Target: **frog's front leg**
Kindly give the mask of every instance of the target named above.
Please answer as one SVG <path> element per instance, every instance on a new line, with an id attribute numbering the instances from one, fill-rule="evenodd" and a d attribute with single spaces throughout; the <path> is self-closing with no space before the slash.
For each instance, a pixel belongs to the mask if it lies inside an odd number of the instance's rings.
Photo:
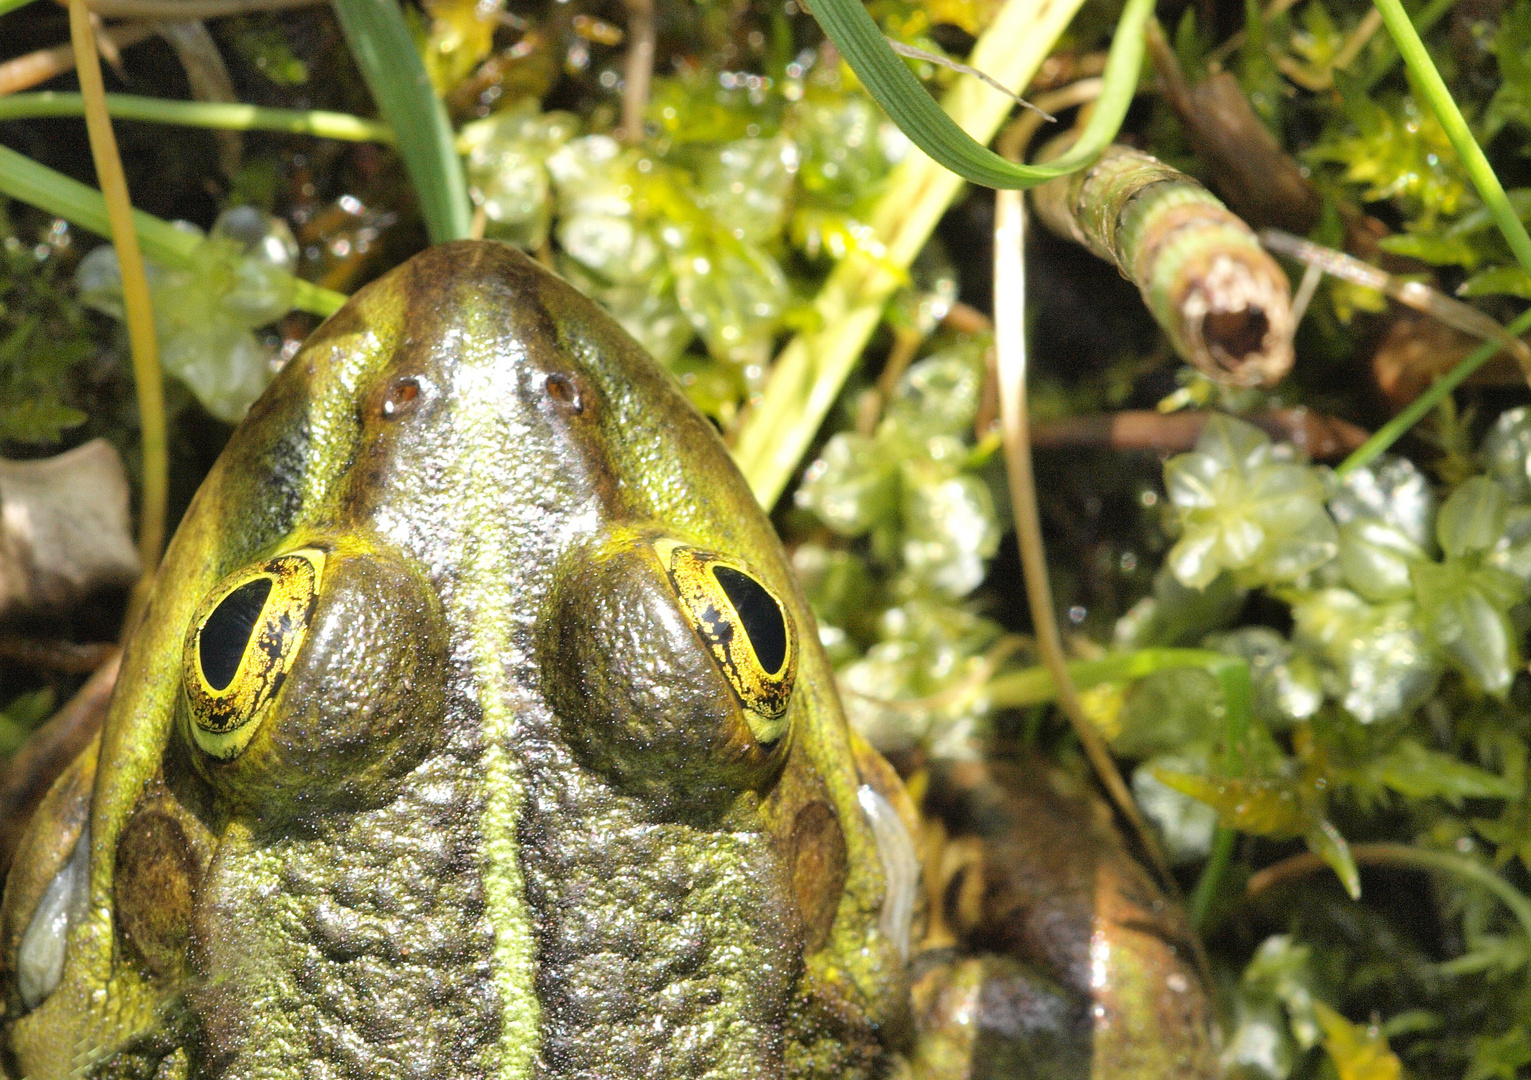
<path id="1" fill-rule="evenodd" d="M 1220 1075 L 1211 999 L 1194 936 L 1180 907 L 1168 900 L 1121 843 L 1107 808 L 1058 771 L 1032 765 L 941 763 L 934 767 L 924 803 L 930 926 L 911 971 L 918 1042 L 905 1067 L 908 1080 L 1086 1080 L 1200 1080 Z"/>

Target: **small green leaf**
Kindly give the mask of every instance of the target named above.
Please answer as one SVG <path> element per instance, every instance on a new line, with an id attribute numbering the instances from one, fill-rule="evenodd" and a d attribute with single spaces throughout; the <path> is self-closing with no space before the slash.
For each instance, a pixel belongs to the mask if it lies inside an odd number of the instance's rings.
<path id="1" fill-rule="evenodd" d="M 1531 1065 L 1531 1028 L 1518 1024 L 1505 1033 L 1495 1036 L 1481 1036 L 1473 1039 L 1472 1060 L 1463 1080 L 1515 1080 L 1524 1074 L 1524 1068 Z"/>
<path id="2" fill-rule="evenodd" d="M 1459 265 L 1469 269 L 1476 265 L 1480 257 L 1478 250 L 1467 237 L 1443 232 L 1434 233 L 1418 231 L 1384 237 L 1378 242 L 1378 246 L 1389 253 L 1417 259 L 1435 265 Z"/>
<path id="3" fill-rule="evenodd" d="M 99 191 L 46 167 L 4 146 L 0 146 L 0 193 L 37 207 L 107 239 L 111 233 L 104 200 Z M 200 238 L 139 210 L 133 210 L 133 219 L 145 256 L 173 267 L 190 268 L 192 252 L 200 242 Z M 293 304 L 297 309 L 327 316 L 338 310 L 347 299 L 343 294 L 297 279 L 294 283 Z"/>
<path id="4" fill-rule="evenodd" d="M 1317 820 L 1303 836 L 1308 848 L 1333 869 L 1352 900 L 1360 900 L 1361 888 L 1358 869 L 1348 844 L 1335 826 L 1326 820 Z"/>
<path id="5" fill-rule="evenodd" d="M 1457 295 L 1465 297 L 1475 297 L 1489 295 L 1509 295 L 1531 300 L 1531 276 L 1518 266 L 1499 266 L 1482 271 L 1471 276 L 1458 287 Z"/>
<path id="6" fill-rule="evenodd" d="M 1319 1043 L 1321 1032 L 1314 1013 L 1315 997 L 1314 993 L 1315 977 L 1313 969 L 1311 946 L 1300 943 L 1291 935 L 1282 934 L 1268 937 L 1255 952 L 1241 978 L 1241 989 L 1254 996 L 1272 996 L 1286 1009 L 1292 1034 L 1301 1049 L 1307 1050 Z"/>
<path id="7" fill-rule="evenodd" d="M 55 706 L 55 696 L 51 687 L 14 698 L 0 714 L 0 755 L 7 755 L 15 752 L 35 728 L 53 713 Z"/>
<path id="8" fill-rule="evenodd" d="M 1367 763 L 1363 769 L 1368 776 L 1409 799 L 1442 798 L 1457 806 L 1466 798 L 1513 798 L 1519 794 L 1519 786 L 1503 777 L 1466 763 L 1452 755 L 1428 749 L 1414 739 L 1405 739 L 1391 750 Z"/>
<path id="9" fill-rule="evenodd" d="M 1502 14 L 1493 46 L 1500 73 L 1500 84 L 1483 115 L 1484 140 L 1491 140 L 1506 126 L 1512 124 L 1531 130 L 1531 4 L 1522 2 L 1514 5 Z"/>
<path id="10" fill-rule="evenodd" d="M 1350 590 L 1334 588 L 1316 591 L 1293 605 L 1294 642 L 1320 664 L 1325 690 L 1361 723 L 1372 723 L 1405 714 L 1425 703 L 1434 691 L 1443 665 L 1437 650 L 1428 641 L 1414 602 L 1403 601 L 1371 605 Z"/>
<path id="11" fill-rule="evenodd" d="M 1400 528 L 1374 518 L 1361 518 L 1342 525 L 1339 532 L 1339 564 L 1347 582 L 1356 593 L 1374 603 L 1406 599 L 1414 592 L 1409 569 L 1413 565 L 1426 560 L 1427 556 Z"/>
<path id="12" fill-rule="evenodd" d="M 64 431 L 84 423 L 88 416 L 83 411 L 63 404 L 51 395 L 0 407 L 0 441 L 13 441 L 46 446 L 58 442 Z"/>
<path id="13" fill-rule="evenodd" d="M 1376 1029 L 1353 1024 L 1322 1001 L 1314 1001 L 1315 1014 L 1323 1030 L 1325 1048 L 1334 1064 L 1340 1080 L 1400 1080 L 1403 1074 L 1401 1062 L 1389 1047 L 1386 1038 Z"/>
<path id="14" fill-rule="evenodd" d="M 1492 547 L 1504 532 L 1507 509 L 1507 502 L 1503 490 L 1485 477 L 1471 477 L 1458 486 L 1442 505 L 1437 521 L 1437 537 L 1442 549 L 1448 557 L 1460 557 L 1472 551 L 1485 551 Z"/>
<path id="15" fill-rule="evenodd" d="M 1226 826 L 1249 834 L 1282 838 L 1302 835 L 1309 829 L 1308 816 L 1300 800 L 1296 785 L 1280 780 L 1217 779 L 1162 769 L 1152 769 L 1151 774 L 1168 787 L 1213 806 Z"/>

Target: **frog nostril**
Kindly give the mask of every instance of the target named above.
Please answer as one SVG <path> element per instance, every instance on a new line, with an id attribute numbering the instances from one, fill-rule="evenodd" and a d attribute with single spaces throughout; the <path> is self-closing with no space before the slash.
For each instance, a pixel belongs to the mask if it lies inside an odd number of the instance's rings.
<path id="1" fill-rule="evenodd" d="M 382 416 L 391 419 L 396 419 L 418 407 L 421 394 L 420 380 L 413 376 L 402 376 L 392 381 L 384 393 L 380 409 Z"/>
<path id="2" fill-rule="evenodd" d="M 576 415 L 581 414 L 584 409 L 583 398 L 573 379 L 569 375 L 562 373 L 554 373 L 548 375 L 545 381 L 545 390 L 549 397 L 559 405 Z"/>

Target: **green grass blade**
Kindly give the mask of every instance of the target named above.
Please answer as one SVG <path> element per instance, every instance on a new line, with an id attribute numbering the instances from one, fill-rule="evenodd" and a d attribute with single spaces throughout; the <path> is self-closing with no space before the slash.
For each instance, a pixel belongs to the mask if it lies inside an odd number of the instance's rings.
<path id="1" fill-rule="evenodd" d="M 99 191 L 42 165 L 7 147 L 0 146 L 0 193 L 31 205 L 104 237 L 110 237 L 110 228 L 104 199 Z M 166 266 L 187 267 L 201 238 L 141 211 L 133 210 L 134 227 L 145 255 Z M 294 307 L 327 317 L 347 300 L 344 295 L 299 279 L 295 282 Z"/>
<path id="2" fill-rule="evenodd" d="M 1334 471 L 1341 476 L 1368 464 L 1390 448 L 1394 443 L 1485 363 L 1503 350 L 1495 340 L 1480 345 L 1465 357 L 1449 372 L 1438 380 L 1349 455 Z M 1506 333 L 1518 337 L 1531 329 L 1531 310 L 1524 312 L 1506 327 Z"/>
<path id="3" fill-rule="evenodd" d="M 1096 110 L 1076 143 L 1065 155 L 1045 165 L 1015 165 L 975 141 L 943 111 L 885 39 L 859 0 L 814 0 L 813 11 L 816 18 L 872 96 L 894 122 L 928 156 L 968 181 L 993 188 L 1028 188 L 1086 166 L 1115 138 L 1135 93 L 1144 55 L 1146 22 L 1153 15 L 1154 0 L 1129 0 L 1116 30 L 1104 74 L 1104 89 Z"/>
<path id="4" fill-rule="evenodd" d="M 397 146 L 410 176 L 431 241 L 438 243 L 469 236 L 471 213 L 465 178 L 445 108 L 432 87 L 397 0 L 334 0 L 334 7 L 349 46 L 382 116 L 395 133 Z"/>
<path id="5" fill-rule="evenodd" d="M 1424 96 L 1456 151 L 1493 220 L 1504 236 L 1522 269 L 1531 275 L 1531 237 L 1512 207 L 1504 190 L 1424 45 L 1419 34 L 1399 0 L 1373 0 L 1406 65 L 1418 81 Z"/>
<path id="6" fill-rule="evenodd" d="M 0 16 L 2 16 L 27 5 L 34 0 L 0 0 Z"/>
<path id="7" fill-rule="evenodd" d="M 110 227 L 104 200 L 99 191 L 40 164 L 9 148 L 0 146 L 0 192 L 104 237 L 110 237 Z M 141 211 L 134 210 L 134 224 L 146 256 L 168 266 L 189 267 L 191 253 L 199 242 L 198 237 Z"/>
<path id="8" fill-rule="evenodd" d="M 1068 665 L 1070 676 L 1079 688 L 1085 689 L 1112 682 L 1131 682 L 1159 672 L 1175 669 L 1196 668 L 1206 671 L 1218 681 L 1224 700 L 1231 742 L 1235 747 L 1243 741 L 1253 707 L 1252 686 L 1247 662 L 1240 657 L 1205 649 L 1165 647 L 1152 647 L 1130 652 L 1113 653 L 1099 659 L 1070 661 Z M 985 693 L 994 708 L 1019 708 L 1056 701 L 1057 687 L 1049 671 L 1041 665 L 994 676 L 985 686 Z"/>
<path id="9" fill-rule="evenodd" d="M 1399 58 L 1396 47 L 1392 45 L 1390 39 L 1382 39 L 1372 65 L 1362 79 L 1362 88 L 1369 92 L 1391 72 Z M 1453 9 L 1458 0 L 1431 0 L 1413 21 L 1417 31 L 1422 34 L 1428 32 Z"/>
<path id="10" fill-rule="evenodd" d="M 294 278 L 293 308 L 326 317 L 332 314 L 347 302 L 349 297 L 345 294 L 324 287 L 301 278 Z"/>
<path id="11" fill-rule="evenodd" d="M 385 124 L 341 113 L 313 110 L 292 110 L 233 103 L 184 101 L 124 94 L 106 94 L 108 111 L 113 118 L 228 130 L 261 130 L 308 135 L 350 141 L 366 141 L 393 144 L 393 133 Z M 52 117 L 80 117 L 85 112 L 81 94 L 70 92 L 33 92 L 0 96 L 0 120 Z"/>

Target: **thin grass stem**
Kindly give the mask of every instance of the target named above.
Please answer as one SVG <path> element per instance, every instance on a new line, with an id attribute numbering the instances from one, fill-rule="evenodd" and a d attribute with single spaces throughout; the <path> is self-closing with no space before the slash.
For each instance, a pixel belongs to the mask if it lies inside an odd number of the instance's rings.
<path id="1" fill-rule="evenodd" d="M 1399 57 L 1397 49 L 1390 38 L 1383 38 L 1379 43 L 1377 54 L 1370 69 L 1362 80 L 1361 87 L 1368 92 L 1390 74 Z M 1419 33 L 1427 33 L 1452 10 L 1458 0 L 1430 0 L 1413 22 Z"/>
<path id="2" fill-rule="evenodd" d="M 1524 271 L 1531 276 L 1531 236 L 1515 212 L 1503 188 L 1424 45 L 1422 40 L 1399 0 L 1373 0 L 1406 65 L 1417 80 L 1424 96 L 1458 155 L 1485 206 Z"/>
<path id="3" fill-rule="evenodd" d="M 123 627 L 132 628 L 144 606 L 164 546 L 168 500 L 168 450 L 162 379 L 150 291 L 122 163 L 106 107 L 104 89 L 90 11 L 84 0 L 70 0 L 68 9 L 72 44 L 84 103 L 88 136 L 120 269 L 125 317 L 130 346 L 141 430 L 142 473 L 138 548 L 142 574 L 134 590 Z"/>
<path id="4" fill-rule="evenodd" d="M 641 141 L 645 133 L 644 118 L 650 96 L 657 43 L 653 0 L 626 0 L 628 15 L 628 47 L 623 67 L 622 108 L 621 136 L 626 141 L 635 143 Z"/>
<path id="5" fill-rule="evenodd" d="M 1391 274 L 1345 253 L 1313 242 L 1278 229 L 1268 228 L 1260 232 L 1260 241 L 1268 249 L 1300 262 L 1310 269 L 1317 268 L 1343 280 L 1380 292 L 1459 331 L 1480 339 L 1493 341 L 1515 358 L 1531 378 L 1531 349 L 1524 341 L 1507 333 L 1506 328 L 1481 310 L 1453 298 L 1425 284 Z"/>
<path id="6" fill-rule="evenodd" d="M 71 46 L 67 43 L 58 46 L 40 49 L 0 62 L 0 98 L 24 91 L 74 69 L 74 54 Z M 104 48 L 108 40 L 118 53 L 155 35 L 153 28 L 145 24 L 129 24 L 114 27 L 101 34 L 98 39 Z"/>
<path id="7" fill-rule="evenodd" d="M 962 180 L 924 155 L 912 155 L 894 173 L 870 217 L 876 242 L 840 261 L 812 303 L 819 329 L 798 333 L 777 357 L 762 398 L 751 410 L 739 432 L 734 456 L 761 505 L 774 506 L 879 322 L 888 298 L 905 279 L 904 272 L 923 247 L 941 216 L 962 188 Z M 969 60 L 1006 84 L 1025 87 L 1078 8 L 1079 0 L 1010 0 L 976 45 Z M 1013 102 L 966 75 L 943 98 L 943 107 L 976 140 L 990 140 L 1013 108 Z M 1035 102 L 1041 109 L 1060 110 L 1067 99 L 1042 94 Z M 1070 93 L 1066 86 L 1053 94 Z"/>
<path id="8" fill-rule="evenodd" d="M 6 147 L 0 146 L 0 193 L 35 207 L 103 237 L 110 237 L 113 230 L 102 193 Z M 154 261 L 170 267 L 189 268 L 192 253 L 201 240 L 195 235 L 136 209 L 132 213 L 132 223 L 144 253 Z M 326 317 L 340 308 L 348 297 L 299 278 L 294 281 L 294 308 Z"/>
<path id="9" fill-rule="evenodd" d="M 1001 418 L 1009 487 L 1027 597 L 1040 657 L 1052 678 L 1059 707 L 1064 711 L 1103 786 L 1148 852 L 1166 888 L 1175 889 L 1173 875 L 1155 837 L 1137 807 L 1098 729 L 1089 717 L 1072 678 L 1056 616 L 1038 510 L 1027 409 L 1024 309 L 1024 205 L 1019 191 L 1007 190 L 997 193 L 994 238 L 994 318 Z"/>
<path id="10" fill-rule="evenodd" d="M 319 110 L 292 110 L 233 103 L 183 101 L 124 94 L 105 94 L 107 112 L 116 120 L 133 120 L 174 125 L 240 131 L 259 130 L 306 135 L 350 141 L 392 144 L 395 137 L 386 124 L 346 114 Z M 46 91 L 0 96 L 0 120 L 55 117 L 83 117 L 85 104 L 79 93 Z"/>
<path id="11" fill-rule="evenodd" d="M 1100 105 L 1074 146 L 1058 159 L 1043 165 L 1027 165 L 1008 161 L 976 140 L 937 105 L 899 55 L 893 51 L 860 0 L 815 0 L 812 12 L 872 96 L 910 140 L 934 160 L 970 182 L 997 188 L 1027 188 L 1087 166 L 1114 140 L 1137 90 L 1145 49 L 1145 26 L 1153 14 L 1153 0 L 1127 0 L 1109 50 Z M 972 67 L 992 72 L 974 53 Z"/>
<path id="12" fill-rule="evenodd" d="M 1368 464 L 1387 450 L 1445 398 L 1489 360 L 1503 350 L 1498 342 L 1490 341 L 1481 345 L 1466 356 L 1448 373 L 1442 377 L 1348 456 L 1335 470 L 1341 477 Z M 1527 310 L 1504 328 L 1508 334 L 1518 337 L 1531 329 L 1531 310 Z"/>
<path id="13" fill-rule="evenodd" d="M 471 232 L 472 213 L 462 162 L 456 151 L 454 135 L 443 103 L 433 88 L 397 0 L 334 0 L 333 7 L 351 52 L 381 114 L 395 134 L 396 143 L 433 244 L 467 238 Z"/>
<path id="14" fill-rule="evenodd" d="M 1224 705 L 1233 712 L 1247 717 L 1249 707 L 1243 687 L 1249 680 L 1247 663 L 1240 658 L 1211 650 L 1163 647 L 1111 654 L 1098 659 L 1069 661 L 1066 668 L 1075 686 L 1086 688 L 1112 683 L 1132 682 L 1162 671 L 1191 668 L 1204 670 L 1218 680 L 1226 699 L 1231 691 L 1234 699 Z M 1054 702 L 1057 698 L 1057 683 L 1050 669 L 1040 666 L 1005 673 L 990 679 L 984 686 L 984 695 L 994 708 L 1018 708 Z"/>
<path id="15" fill-rule="evenodd" d="M 1190 923 L 1200 933 L 1205 933 L 1214 901 L 1221 890 L 1237 840 L 1237 831 L 1219 824 L 1214 834 L 1212 849 L 1209 858 L 1192 891 L 1187 904 Z"/>
<path id="16" fill-rule="evenodd" d="M 1485 888 L 1504 904 L 1531 938 L 1531 900 L 1500 875 L 1472 860 L 1460 855 L 1395 843 L 1360 843 L 1350 848 L 1355 863 L 1371 865 L 1395 865 L 1446 873 Z M 1246 894 L 1252 898 L 1275 884 L 1324 869 L 1327 865 L 1318 855 L 1303 852 L 1264 869 L 1252 876 L 1246 885 Z"/>

